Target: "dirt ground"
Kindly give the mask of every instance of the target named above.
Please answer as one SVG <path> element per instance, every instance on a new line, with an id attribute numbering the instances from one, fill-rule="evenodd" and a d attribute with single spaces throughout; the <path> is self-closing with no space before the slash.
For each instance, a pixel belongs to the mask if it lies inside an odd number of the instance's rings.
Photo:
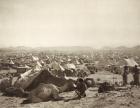
<path id="1" fill-rule="evenodd" d="M 44 102 L 33 104 L 28 104 L 24 105 L 20 104 L 24 99 L 25 98 L 10 97 L 2 96 L 1 94 L 0 99 L 0 108 L 140 108 L 140 88 L 137 88 L 135 87 L 131 89 L 124 91 L 112 91 L 108 93 L 104 94 L 98 94 L 97 92 L 98 88 L 94 88 L 96 87 L 92 88 L 88 88 L 88 89 L 86 92 L 87 96 L 86 97 L 79 100 L 71 100 L 75 95 L 74 91 L 65 93 L 61 93 L 60 96 L 64 97 L 64 99 L 60 101 L 52 101 Z M 92 77 L 91 75 L 90 77 Z M 108 77 L 107 78 L 108 80 Z M 112 80 L 112 77 L 111 78 Z"/>
<path id="2" fill-rule="evenodd" d="M 105 94 L 98 94 L 97 96 L 97 88 L 89 88 L 86 93 L 87 93 L 87 97 L 83 98 L 79 100 L 75 100 L 65 101 L 65 100 L 70 99 L 74 96 L 74 92 L 62 93 L 63 94 L 59 94 L 64 97 L 64 100 L 61 101 L 51 101 L 38 103 L 34 104 L 29 104 L 23 105 L 19 104 L 25 99 L 12 97 L 0 96 L 0 108 L 140 108 L 140 88 L 132 88 L 132 90 L 130 90 L 118 92 L 113 91 L 109 93 Z"/>

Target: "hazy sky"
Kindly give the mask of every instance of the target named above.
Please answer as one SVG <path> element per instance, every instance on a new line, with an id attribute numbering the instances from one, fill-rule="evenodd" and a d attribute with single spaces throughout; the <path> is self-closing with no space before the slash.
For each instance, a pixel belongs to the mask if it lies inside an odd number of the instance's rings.
<path id="1" fill-rule="evenodd" d="M 77 46 L 91 46 L 95 47 L 110 46 L 114 46 L 123 45 L 132 46 L 140 43 L 140 0 L 0 0 L 0 46 L 23 46 L 21 45 L 30 46 Z"/>

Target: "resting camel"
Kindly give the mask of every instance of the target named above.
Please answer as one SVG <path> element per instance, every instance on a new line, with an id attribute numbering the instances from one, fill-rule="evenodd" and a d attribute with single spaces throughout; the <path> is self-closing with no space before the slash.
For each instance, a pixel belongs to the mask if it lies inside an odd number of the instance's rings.
<path id="1" fill-rule="evenodd" d="M 28 88 L 25 89 L 29 91 L 30 91 L 29 95 L 27 99 L 28 100 L 23 101 L 23 105 L 25 103 L 35 103 L 40 102 L 47 101 L 51 99 L 52 100 L 60 100 L 61 98 L 60 96 L 59 98 L 59 93 L 63 92 L 68 91 L 74 90 L 74 85 L 75 81 L 70 79 L 68 80 L 64 78 L 59 78 L 54 76 L 47 70 L 42 70 L 42 71 L 38 77 L 34 79 L 34 81 L 30 84 Z"/>
<path id="2" fill-rule="evenodd" d="M 34 81 L 29 85 L 30 86 L 25 89 L 26 91 L 30 91 L 34 89 L 41 83 L 49 84 L 53 84 L 59 87 L 60 87 L 66 84 L 67 83 L 69 83 L 69 85 L 66 91 L 70 91 L 74 90 L 73 83 L 76 83 L 76 81 L 71 79 L 61 78 L 55 76 L 51 74 L 52 73 L 47 70 L 42 70 L 42 71 L 38 77 L 34 79 Z M 87 78 L 84 80 L 88 87 L 93 87 L 95 84 L 94 79 L 90 78 Z"/>
<path id="3" fill-rule="evenodd" d="M 33 103 L 35 103 L 47 101 L 51 99 L 54 100 L 60 100 L 63 98 L 59 96 L 59 93 L 66 91 L 69 86 L 70 86 L 69 83 L 67 83 L 64 85 L 60 87 L 55 86 L 57 85 L 51 84 L 47 84 L 41 83 L 37 86 L 38 87 L 34 89 L 30 92 L 28 97 L 26 101 L 25 99 L 22 104 Z"/>
<path id="4" fill-rule="evenodd" d="M 59 93 L 66 92 L 64 91 L 69 91 L 69 89 L 72 85 L 74 88 L 74 82 L 68 81 L 70 82 L 66 82 L 63 86 L 59 87 L 53 84 L 47 84 L 41 83 L 34 89 L 30 92 L 28 97 L 27 100 L 23 101 L 23 104 L 31 103 L 35 103 L 42 102 L 50 100 L 60 100 L 63 98 L 59 96 Z M 87 84 L 90 84 L 91 79 L 86 79 L 85 82 L 86 80 Z"/>
<path id="5" fill-rule="evenodd" d="M 60 78 L 55 76 L 51 74 L 52 73 L 47 70 L 42 70 L 38 77 L 36 77 L 32 83 L 24 90 L 29 91 L 30 91 L 34 89 L 41 83 L 50 84 L 54 84 L 56 86 L 61 87 L 67 83 L 68 83 L 69 87 L 68 85 L 66 91 L 70 91 L 74 89 L 73 84 L 74 82 L 75 84 L 75 81 L 71 79 Z"/>

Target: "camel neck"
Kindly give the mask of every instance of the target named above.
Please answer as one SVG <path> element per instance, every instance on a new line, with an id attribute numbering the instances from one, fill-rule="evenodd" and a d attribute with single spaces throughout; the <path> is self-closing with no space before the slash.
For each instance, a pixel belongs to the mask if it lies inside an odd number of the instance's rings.
<path id="1" fill-rule="evenodd" d="M 68 85 L 66 84 L 62 85 L 64 86 L 58 87 L 60 93 L 66 91 L 68 89 Z"/>

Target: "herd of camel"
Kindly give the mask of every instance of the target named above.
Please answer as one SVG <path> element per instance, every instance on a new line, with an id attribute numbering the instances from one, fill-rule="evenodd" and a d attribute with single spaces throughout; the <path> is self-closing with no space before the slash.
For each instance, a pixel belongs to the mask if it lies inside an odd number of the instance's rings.
<path id="1" fill-rule="evenodd" d="M 42 70 L 38 77 L 36 77 L 32 83 L 25 89 L 10 87 L 5 90 L 5 94 L 12 95 L 10 94 L 23 97 L 24 95 L 26 98 L 27 99 L 23 101 L 22 104 L 32 103 L 45 102 L 43 101 L 54 100 L 60 100 L 63 98 L 59 96 L 60 93 L 69 91 L 73 91 L 75 88 L 76 81 L 72 79 L 60 78 L 53 75 L 47 70 Z M 88 78 L 84 80 L 88 87 L 94 86 L 94 84 L 95 84 L 93 79 L 88 79 Z"/>

